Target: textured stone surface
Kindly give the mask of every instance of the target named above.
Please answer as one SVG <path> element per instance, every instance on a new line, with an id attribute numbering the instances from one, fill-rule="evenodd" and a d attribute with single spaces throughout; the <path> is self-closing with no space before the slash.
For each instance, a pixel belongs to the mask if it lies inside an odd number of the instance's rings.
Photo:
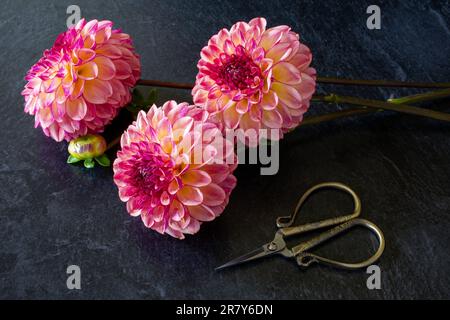
<path id="1" fill-rule="evenodd" d="M 66 165 L 66 144 L 53 142 L 33 127 L 33 118 L 23 113 L 23 100 L 20 94 L 25 73 L 65 27 L 66 9 L 73 1 L 12 1 L 2 1 L 0 20 L 2 75 L 0 79 L 0 158 L 0 298 L 301 298 L 450 298 L 450 204 L 450 127 L 446 124 L 413 117 L 387 113 L 337 121 L 332 123 L 302 128 L 291 134 L 281 143 L 281 168 L 276 176 L 260 176 L 258 166 L 243 166 L 237 170 L 238 185 L 223 216 L 204 226 L 198 235 L 179 241 L 145 229 L 139 218 L 129 217 L 117 194 L 110 169 L 86 170 L 80 167 Z M 110 19 L 133 36 L 142 60 L 144 78 L 190 82 L 194 80 L 199 52 L 210 36 L 222 27 L 257 16 L 267 16 L 270 25 L 289 24 L 314 51 L 314 64 L 320 75 L 426 81 L 449 81 L 450 13 L 448 1 L 377 1 L 382 10 L 382 30 L 372 32 L 366 28 L 366 9 L 371 1 L 87 1 L 77 0 L 86 18 Z M 291 212 L 300 193 L 311 185 L 328 180 L 342 181 L 349 184 L 360 194 L 363 202 L 363 216 L 377 223 L 384 231 L 387 243 L 386 251 L 379 263 L 382 271 L 382 290 L 369 291 L 366 287 L 367 274 L 363 271 L 347 272 L 316 266 L 301 272 L 293 261 L 275 258 L 217 273 L 214 267 L 263 243 L 273 235 L 276 217 Z M 318 252 L 341 258 L 362 258 L 371 244 L 363 231 L 355 231 L 322 248 Z M 351 205 L 341 195 L 330 193 L 317 197 L 306 209 L 301 219 L 310 221 L 342 212 Z M 392 95 L 411 94 L 418 91 L 321 86 L 320 92 L 336 92 L 384 99 Z M 82 272 L 82 291 L 66 289 L 66 267 L 72 264 L 80 265 Z M 190 100 L 189 92 L 162 90 L 159 99 Z M 341 107 L 313 104 L 311 115 Z M 436 106 L 445 110 L 448 101 Z"/>

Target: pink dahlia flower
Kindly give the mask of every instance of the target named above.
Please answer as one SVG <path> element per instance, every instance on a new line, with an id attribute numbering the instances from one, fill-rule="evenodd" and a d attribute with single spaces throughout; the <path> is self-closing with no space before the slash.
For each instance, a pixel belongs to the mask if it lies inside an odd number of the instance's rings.
<path id="1" fill-rule="evenodd" d="M 282 26 L 266 29 L 266 20 L 262 18 L 256 18 L 247 23 L 239 22 L 232 26 L 231 30 L 223 29 L 210 39 L 207 46 L 202 49 L 201 56 L 198 66 L 199 71 L 193 91 L 194 103 L 202 106 L 223 124 L 223 129 L 241 129 L 245 131 L 253 129 L 258 133 L 256 142 L 268 132 L 273 131 L 281 138 L 283 133 L 297 126 L 302 121 L 303 115 L 308 109 L 310 100 L 315 91 L 316 83 L 316 74 L 315 69 L 311 68 L 312 54 L 308 47 L 299 42 L 299 35 L 291 31 L 290 27 Z"/>
<path id="2" fill-rule="evenodd" d="M 127 104 L 131 100 L 130 88 L 134 86 L 140 75 L 140 63 L 138 55 L 134 51 L 130 36 L 118 30 L 112 30 L 112 22 L 94 20 L 87 22 L 83 19 L 78 24 L 59 35 L 51 49 L 44 51 L 43 57 L 30 69 L 25 79 L 28 81 L 22 94 L 25 98 L 25 112 L 35 116 L 35 127 L 41 126 L 45 134 L 57 141 L 68 140 L 90 133 L 95 133 L 103 131 L 105 125 L 109 123 L 115 116 L 119 108 Z"/>
<path id="3" fill-rule="evenodd" d="M 133 216 L 140 216 L 146 227 L 153 229 L 162 234 L 166 233 L 182 240 L 185 234 L 193 234 L 198 231 L 202 222 L 212 220 L 221 214 L 228 202 L 230 194 L 236 183 L 236 179 L 232 174 L 237 165 L 233 144 L 224 138 L 217 125 L 210 121 L 206 110 L 184 103 L 178 104 L 174 101 L 168 101 L 160 109 L 153 105 L 147 114 L 141 110 L 136 120 L 123 134 L 121 140 L 121 148 L 114 163 L 114 180 L 119 190 L 120 199 L 126 203 L 129 214 Z"/>

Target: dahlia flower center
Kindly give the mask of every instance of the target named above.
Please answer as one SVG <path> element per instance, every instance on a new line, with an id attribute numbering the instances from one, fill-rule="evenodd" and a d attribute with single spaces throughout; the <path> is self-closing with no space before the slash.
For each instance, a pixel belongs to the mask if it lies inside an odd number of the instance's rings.
<path id="1" fill-rule="evenodd" d="M 228 55 L 224 54 L 221 58 L 223 63 L 218 72 L 218 84 L 225 84 L 233 90 L 239 89 L 241 90 L 258 88 L 261 84 L 262 76 L 260 67 L 251 59 L 242 47 L 241 51 L 237 49 L 236 54 Z"/>
<path id="2" fill-rule="evenodd" d="M 156 191 L 167 188 L 167 186 L 173 178 L 174 163 L 170 158 L 165 155 L 151 152 L 140 151 L 136 158 L 134 166 L 134 179 L 136 186 L 142 189 L 148 194 L 152 194 Z"/>

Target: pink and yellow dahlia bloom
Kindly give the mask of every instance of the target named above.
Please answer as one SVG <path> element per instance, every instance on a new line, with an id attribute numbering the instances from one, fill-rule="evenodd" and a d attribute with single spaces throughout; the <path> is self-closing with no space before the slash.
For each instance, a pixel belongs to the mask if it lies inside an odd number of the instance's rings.
<path id="1" fill-rule="evenodd" d="M 262 18 L 255 18 L 248 23 L 238 22 L 229 30 L 223 29 L 209 40 L 208 45 L 201 50 L 201 58 L 198 63 L 199 72 L 196 78 L 195 86 L 192 92 L 195 104 L 202 106 L 223 125 L 223 129 L 241 129 L 245 131 L 253 129 L 259 132 L 258 139 L 270 131 L 275 131 L 280 138 L 284 132 L 299 125 L 303 118 L 303 114 L 307 111 L 316 86 L 316 70 L 310 67 L 312 56 L 310 49 L 299 41 L 299 35 L 291 31 L 289 26 L 278 26 L 266 30 L 266 20 Z"/>
<path id="2" fill-rule="evenodd" d="M 135 53 L 130 36 L 120 31 L 112 29 L 113 23 L 109 21 L 100 21 L 94 20 L 86 22 L 83 18 L 78 24 L 59 35 L 51 49 L 44 51 L 43 57 L 30 69 L 25 79 L 28 81 L 22 94 L 25 98 L 25 112 L 35 116 L 35 127 L 41 126 L 45 134 L 57 141 L 70 140 L 89 133 L 95 133 L 103 131 L 104 127 L 115 117 L 119 108 L 127 104 L 131 99 L 130 89 L 135 85 L 140 76 L 140 63 L 139 56 Z"/>
<path id="3" fill-rule="evenodd" d="M 219 128 L 210 120 L 206 111 L 198 107 L 184 103 L 178 104 L 174 101 L 168 101 L 159 109 L 155 105 L 146 113 L 142 111 L 121 137 L 121 147 L 113 166 L 115 183 L 118 187 L 120 200 L 126 202 L 129 215 L 140 216 L 145 226 L 163 234 L 165 233 L 182 240 L 185 234 L 193 234 L 198 231 L 202 222 L 213 220 L 222 213 L 229 200 L 229 196 L 236 184 L 236 179 L 232 174 L 237 165 L 233 144 L 224 138 Z"/>

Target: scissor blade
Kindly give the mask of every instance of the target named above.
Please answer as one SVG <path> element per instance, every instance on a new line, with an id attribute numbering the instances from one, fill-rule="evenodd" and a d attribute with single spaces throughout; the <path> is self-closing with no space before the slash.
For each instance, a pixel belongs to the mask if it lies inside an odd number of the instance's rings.
<path id="1" fill-rule="evenodd" d="M 219 270 L 236 265 L 246 262 L 264 257 L 271 253 L 269 253 L 265 250 L 265 246 L 261 246 L 261 247 L 257 249 L 239 257 L 226 263 L 226 264 L 220 266 L 215 269 L 216 271 Z"/>

